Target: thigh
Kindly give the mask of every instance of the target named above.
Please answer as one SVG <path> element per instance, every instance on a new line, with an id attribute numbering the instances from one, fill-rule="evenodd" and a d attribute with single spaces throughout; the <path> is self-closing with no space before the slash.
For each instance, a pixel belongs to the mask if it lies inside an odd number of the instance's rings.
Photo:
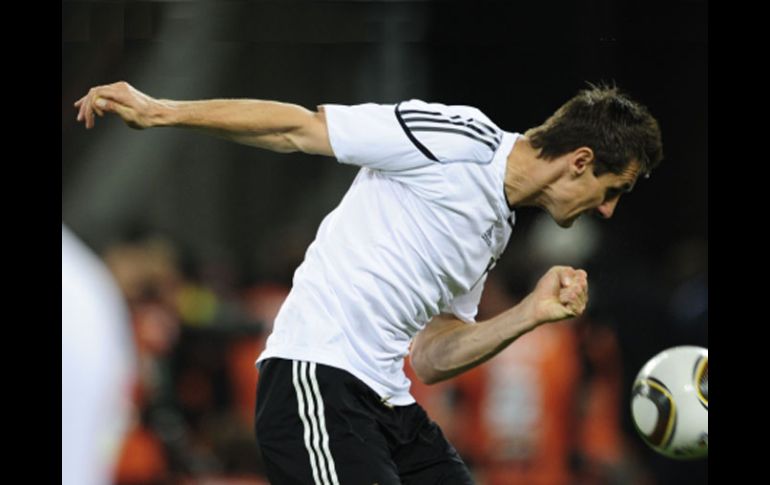
<path id="1" fill-rule="evenodd" d="M 469 470 L 455 449 L 445 437 L 439 426 L 429 418 L 419 405 L 414 405 L 414 409 L 410 411 L 409 426 L 415 427 L 417 431 L 409 441 L 399 445 L 393 452 L 393 458 L 398 468 L 401 482 L 405 485 L 430 485 L 435 484 L 450 485 L 463 485 L 474 484 Z"/>
<path id="2" fill-rule="evenodd" d="M 386 441 L 379 431 L 376 422 L 356 394 L 358 387 L 350 382 L 353 377 L 344 371 L 311 363 L 278 359 L 270 359 L 262 364 L 258 387 L 255 426 L 256 436 L 269 480 L 276 484 L 317 484 L 330 485 L 363 484 L 395 485 L 400 483 L 396 467 L 390 456 Z"/>

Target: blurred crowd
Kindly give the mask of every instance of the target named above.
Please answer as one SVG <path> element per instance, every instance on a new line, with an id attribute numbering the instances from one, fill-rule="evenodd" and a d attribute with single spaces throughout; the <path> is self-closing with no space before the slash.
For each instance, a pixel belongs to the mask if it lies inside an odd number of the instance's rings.
<path id="1" fill-rule="evenodd" d="M 440 426 L 470 466 L 479 485 L 532 484 L 627 484 L 706 483 L 706 463 L 683 464 L 655 456 L 635 434 L 629 415 L 629 390 L 636 373 L 647 359 L 665 347 L 682 344 L 707 345 L 707 241 L 683 241 L 660 259 L 645 260 L 632 248 L 604 253 L 604 246 L 590 220 L 572 231 L 561 231 L 538 219 L 528 230 L 530 237 L 513 242 L 500 266 L 489 276 L 477 319 L 486 319 L 516 304 L 551 263 L 585 266 L 592 282 L 590 306 L 584 317 L 562 323 L 545 325 L 522 337 L 492 360 L 452 380 L 429 386 L 421 384 L 406 363 L 414 396 Z M 171 239 L 148 232 L 111 243 L 100 252 L 128 302 L 139 367 L 133 389 L 131 422 L 117 463 L 116 485 L 211 484 L 267 484 L 253 432 L 253 413 L 258 375 L 254 363 L 263 347 L 279 308 L 290 289 L 291 272 L 302 260 L 290 261 L 284 271 L 276 271 L 268 278 L 237 279 L 221 268 L 193 263 Z"/>

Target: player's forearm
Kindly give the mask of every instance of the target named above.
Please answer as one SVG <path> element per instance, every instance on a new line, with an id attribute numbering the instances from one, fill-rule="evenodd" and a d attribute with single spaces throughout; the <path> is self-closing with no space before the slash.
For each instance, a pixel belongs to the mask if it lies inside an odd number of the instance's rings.
<path id="1" fill-rule="evenodd" d="M 188 101 L 159 100 L 159 112 L 155 126 L 170 126 L 192 128 L 216 136 L 240 143 L 280 152 L 298 151 L 302 148 L 295 142 L 294 134 L 303 127 L 312 112 L 298 105 L 269 101 L 242 99 L 217 99 L 219 100 Z"/>
<path id="2" fill-rule="evenodd" d="M 527 315 L 531 314 L 520 304 L 491 319 L 472 325 L 467 324 L 455 318 L 442 316 L 432 322 L 415 338 L 412 354 L 412 365 L 417 375 L 424 383 L 431 384 L 451 378 L 481 364 L 497 354 L 522 335 L 536 327 L 539 324 Z"/>

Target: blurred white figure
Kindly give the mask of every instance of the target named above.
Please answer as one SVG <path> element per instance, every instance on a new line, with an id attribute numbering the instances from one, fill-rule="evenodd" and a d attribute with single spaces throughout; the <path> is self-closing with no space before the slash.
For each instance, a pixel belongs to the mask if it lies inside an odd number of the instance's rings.
<path id="1" fill-rule="evenodd" d="M 103 485 L 113 483 L 114 466 L 127 428 L 131 410 L 131 388 L 135 374 L 136 359 L 133 338 L 130 332 L 128 311 L 121 294 L 109 271 L 97 256 L 63 225 L 62 230 L 62 485 Z"/>

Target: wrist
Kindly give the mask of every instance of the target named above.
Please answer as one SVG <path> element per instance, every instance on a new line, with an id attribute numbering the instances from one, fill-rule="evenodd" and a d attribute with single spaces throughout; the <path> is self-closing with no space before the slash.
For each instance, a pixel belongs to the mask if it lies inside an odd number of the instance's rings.
<path id="1" fill-rule="evenodd" d="M 500 336 L 502 341 L 511 342 L 546 322 L 539 316 L 537 302 L 528 297 L 522 300 L 516 305 L 496 317 L 502 320 L 499 328 L 501 333 Z"/>
<path id="2" fill-rule="evenodd" d="M 539 309 L 538 300 L 536 299 L 530 294 L 519 302 L 514 308 L 518 309 L 518 314 L 519 312 L 522 327 L 529 329 L 531 329 L 547 321 L 543 318 L 542 313 Z"/>
<path id="3" fill-rule="evenodd" d="M 150 118 L 151 124 L 154 127 L 165 127 L 178 125 L 180 122 L 180 108 L 178 102 L 164 99 L 160 99 L 155 102 Z"/>

